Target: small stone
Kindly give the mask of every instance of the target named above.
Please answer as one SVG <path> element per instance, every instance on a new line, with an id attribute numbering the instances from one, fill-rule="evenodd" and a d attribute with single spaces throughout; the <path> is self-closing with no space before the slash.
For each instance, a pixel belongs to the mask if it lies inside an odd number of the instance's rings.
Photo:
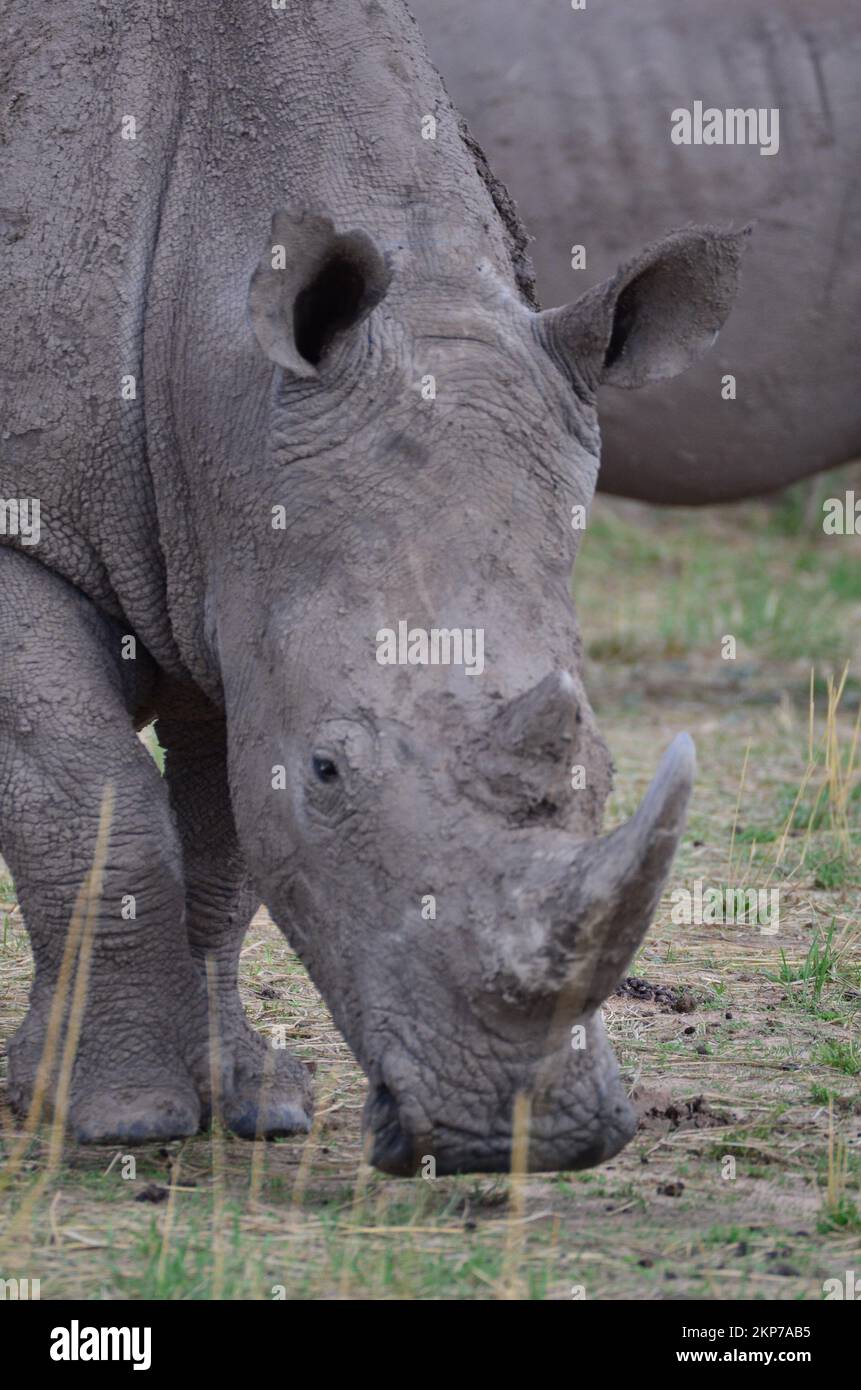
<path id="1" fill-rule="evenodd" d="M 657 1187 L 657 1191 L 659 1195 L 665 1195 L 671 1197 L 675 1197 L 679 1196 L 683 1193 L 685 1185 L 681 1180 L 676 1182 L 668 1182 Z"/>
<path id="2" fill-rule="evenodd" d="M 150 1183 L 135 1195 L 134 1201 L 139 1202 L 143 1202 L 155 1204 L 161 1203 L 167 1200 L 169 1196 L 169 1189 L 158 1185 L 154 1183 Z"/>

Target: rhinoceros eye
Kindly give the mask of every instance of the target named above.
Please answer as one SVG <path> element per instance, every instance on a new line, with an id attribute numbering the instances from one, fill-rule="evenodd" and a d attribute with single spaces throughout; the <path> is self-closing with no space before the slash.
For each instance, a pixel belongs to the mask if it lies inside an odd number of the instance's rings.
<path id="1" fill-rule="evenodd" d="M 315 754 L 312 758 L 312 767 L 316 778 L 321 782 L 327 784 L 331 783 L 337 780 L 339 776 L 338 770 L 335 764 L 330 758 L 320 755 Z"/>

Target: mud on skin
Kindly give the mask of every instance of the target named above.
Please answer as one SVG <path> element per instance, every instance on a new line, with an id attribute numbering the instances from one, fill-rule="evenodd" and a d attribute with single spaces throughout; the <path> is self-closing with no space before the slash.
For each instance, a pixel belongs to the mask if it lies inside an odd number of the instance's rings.
<path id="1" fill-rule="evenodd" d="M 312 1108 L 307 1070 L 282 1050 L 265 1089 L 266 1045 L 245 1022 L 236 987 L 237 956 L 251 914 L 261 899 L 298 952 L 369 1077 L 367 1152 L 381 1169 L 404 1174 L 432 1152 L 439 1173 L 509 1166 L 514 1096 L 532 1097 L 530 1167 L 552 1169 L 597 1163 L 628 1140 L 633 1123 L 599 1013 L 647 928 L 679 838 L 694 767 L 690 740 L 675 741 L 637 815 L 610 835 L 599 835 L 611 764 L 582 684 L 580 639 L 568 585 L 577 547 L 571 507 L 589 507 L 598 469 L 598 386 L 639 387 L 679 372 L 709 346 L 731 307 L 746 233 L 702 227 L 666 235 L 573 305 L 538 314 L 529 302 L 523 231 L 508 200 L 452 110 L 414 24 L 400 4 L 335 0 L 242 7 L 223 20 L 202 0 L 97 9 L 81 0 L 35 19 L 23 0 L 13 0 L 7 23 L 11 106 L 0 174 L 15 232 L 2 261 L 0 496 L 41 499 L 39 545 L 0 536 L 0 847 L 14 878 L 37 964 L 29 1014 L 8 1045 L 11 1100 L 27 1110 L 75 900 L 92 862 L 103 789 L 114 786 L 115 806 L 68 1115 L 69 1131 L 84 1142 L 123 1143 L 193 1134 L 211 1111 L 209 1016 L 218 1018 L 219 1090 L 227 1124 L 244 1137 L 306 1131 Z M 484 629 L 486 667 L 476 680 L 457 667 L 384 667 L 374 660 L 374 633 L 403 620 L 411 626 Z M 153 713 L 166 760 L 163 778 L 134 732 Z M 116 112 L 137 116 L 136 139 L 118 133 Z M 420 137 L 426 112 L 437 117 L 437 140 Z M 420 915 L 426 894 L 438 902 L 433 924 Z M 585 788 L 572 789 L 571 764 L 585 767 Z M 416 387 L 429 374 L 437 385 L 431 402 Z M 585 1047 L 571 1048 L 571 1025 L 582 1025 Z M 206 961 L 217 985 L 207 1000 Z"/>

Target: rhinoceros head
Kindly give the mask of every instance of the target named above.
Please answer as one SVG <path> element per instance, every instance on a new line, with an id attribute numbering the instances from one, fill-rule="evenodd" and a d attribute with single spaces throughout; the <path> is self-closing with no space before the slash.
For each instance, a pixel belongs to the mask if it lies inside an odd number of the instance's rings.
<path id="1" fill-rule="evenodd" d="M 369 1158 L 386 1172 L 409 1173 L 431 1158 L 437 1173 L 508 1168 L 517 1096 L 529 1109 L 528 1166 L 536 1170 L 586 1166 L 611 1155 L 632 1135 L 633 1121 L 599 1013 L 648 928 L 680 835 L 693 773 L 693 746 L 684 734 L 671 746 L 637 814 L 609 835 L 599 834 L 612 769 L 579 675 L 582 653 L 569 584 L 583 514 L 591 502 L 598 468 L 597 389 L 601 382 L 633 387 L 676 372 L 712 342 L 733 300 L 743 235 L 696 228 L 673 234 L 570 307 L 533 314 L 485 263 L 426 280 L 403 258 L 382 256 L 363 232 L 338 233 L 324 217 L 279 214 L 250 290 L 250 317 L 259 345 L 276 366 L 268 405 L 266 478 L 274 515 L 284 508 L 257 566 L 255 586 L 218 596 L 218 634 L 230 731 L 232 791 L 240 834 L 260 893 L 308 967 L 370 1080 L 365 1120 Z M 277 269 L 271 247 L 287 248 Z"/>

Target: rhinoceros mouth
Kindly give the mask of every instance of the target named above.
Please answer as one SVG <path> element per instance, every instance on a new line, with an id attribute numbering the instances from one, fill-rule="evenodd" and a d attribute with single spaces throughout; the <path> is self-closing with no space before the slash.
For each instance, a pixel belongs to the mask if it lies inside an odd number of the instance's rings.
<path id="1" fill-rule="evenodd" d="M 512 1165 L 512 1138 L 510 1133 L 484 1137 L 456 1129 L 445 1129 L 433 1140 L 418 1141 L 403 1130 L 399 1117 L 397 1105 L 390 1092 L 383 1087 L 370 1097 L 366 1114 L 366 1159 L 378 1170 L 394 1177 L 412 1177 L 421 1171 L 423 1176 L 436 1177 L 460 1174 L 510 1172 Z M 635 1116 L 625 1100 L 613 1107 L 612 1115 L 596 1129 L 571 1128 L 555 1134 L 530 1136 L 527 1152 L 527 1170 L 532 1173 L 569 1171 L 591 1167 L 609 1160 L 628 1143 L 636 1129 Z M 430 1159 L 433 1166 L 425 1173 L 425 1166 Z"/>
<path id="2" fill-rule="evenodd" d="M 364 1112 L 365 1160 L 380 1171 L 396 1177 L 424 1176 L 435 1177 L 474 1172 L 493 1173 L 512 1170 L 512 1135 L 508 1125 L 493 1126 L 486 1135 L 449 1123 L 439 1125 L 430 1136 L 418 1137 L 409 1133 L 403 1122 L 401 1108 L 390 1089 L 382 1082 L 370 1091 Z M 529 1172 L 551 1172 L 577 1170 L 607 1161 L 629 1142 L 636 1129 L 636 1117 L 617 1079 L 602 1095 L 595 1111 L 582 1124 L 560 1114 L 558 1128 L 544 1119 L 537 1122 L 527 1138 L 526 1165 Z"/>

